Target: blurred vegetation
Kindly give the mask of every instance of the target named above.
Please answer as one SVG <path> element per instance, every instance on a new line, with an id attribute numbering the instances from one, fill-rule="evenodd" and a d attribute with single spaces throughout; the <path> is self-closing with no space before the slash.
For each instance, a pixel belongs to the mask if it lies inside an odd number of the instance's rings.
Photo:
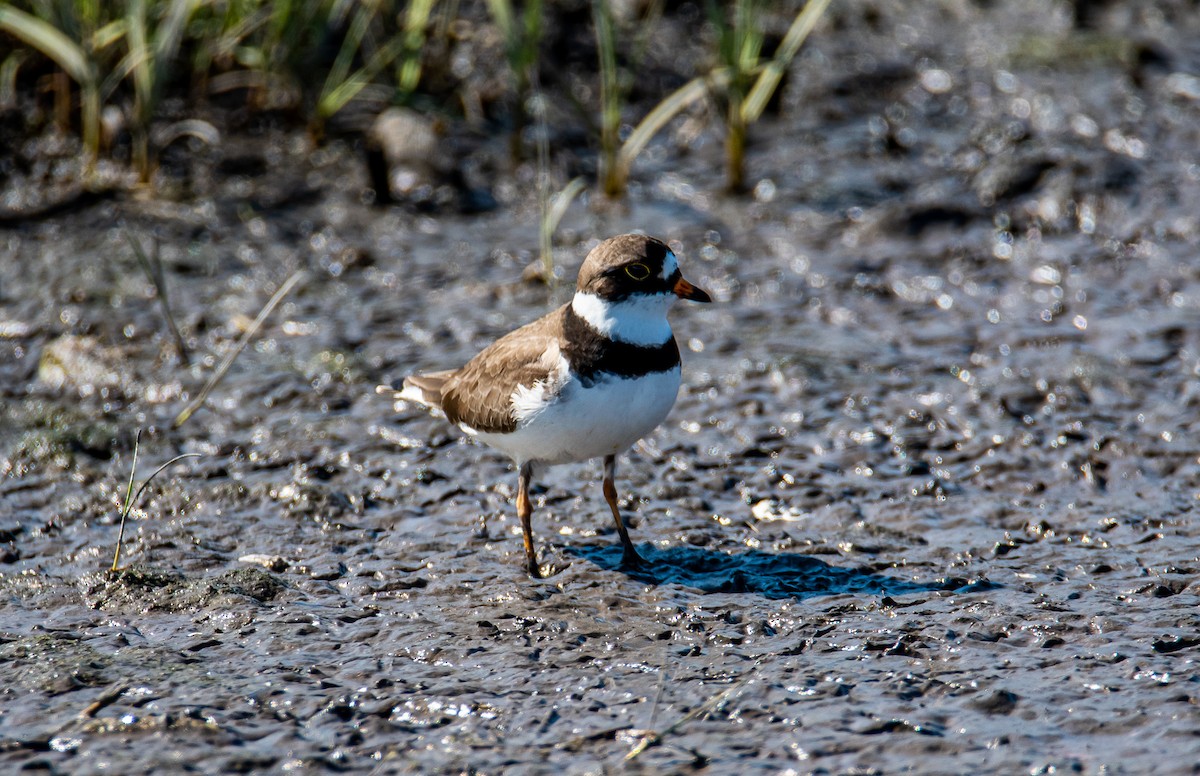
<path id="1" fill-rule="evenodd" d="M 522 131 L 528 120 L 526 107 L 534 77 L 542 31 L 542 0 L 526 0 L 524 9 L 519 16 L 510 0 L 487 0 L 488 11 L 504 43 L 505 54 L 513 79 L 513 100 L 511 138 L 511 152 L 514 159 L 520 158 L 522 150 Z"/>
<path id="2" fill-rule="evenodd" d="M 741 190 L 746 127 L 758 119 L 799 47 L 830 0 L 771 4 L 758 0 L 699 0 L 672 8 L 691 7 L 698 18 L 696 39 L 711 52 L 706 56 L 658 57 L 677 71 L 647 80 L 640 69 L 665 5 L 662 0 L 617 3 L 613 0 L 304 0 L 23 0 L 0 3 L 0 110 L 14 110 L 20 101 L 53 105 L 42 114 L 63 133 L 79 137 L 88 177 L 119 136 L 126 138 L 129 162 L 143 183 L 151 180 L 161 149 L 186 133 L 213 144 L 220 137 L 207 109 L 214 101 L 239 101 L 243 114 L 270 114 L 306 125 L 318 143 L 329 133 L 331 121 L 344 112 L 365 115 L 357 127 L 390 104 L 480 124 L 482 100 L 505 107 L 486 118 L 511 133 L 513 160 L 522 158 L 537 93 L 571 109 L 598 154 L 597 178 L 610 196 L 620 196 L 637 153 L 674 117 L 707 96 L 725 121 L 730 189 Z M 762 58 L 764 30 L 783 40 L 771 58 Z M 647 95 L 648 84 L 685 84 L 673 94 Z M 500 95 L 479 86 L 480 82 L 502 83 Z M 471 57 L 460 54 L 465 41 L 474 45 Z M 563 59 L 571 60 L 571 78 L 565 77 Z M 785 36 L 777 28 L 795 18 Z M 637 104 L 631 104 L 630 93 L 640 88 Z M 557 39 L 546 40 L 552 26 Z M 491 43 L 491 56 L 480 54 Z"/>
<path id="3" fill-rule="evenodd" d="M 764 28 L 762 22 L 765 6 L 763 0 L 735 0 L 731 21 L 713 0 L 709 0 L 708 6 L 713 25 L 719 32 L 718 49 L 724 72 L 722 79 L 725 99 L 727 184 L 731 191 L 742 191 L 745 187 L 744 159 L 747 127 L 759 119 L 778 87 L 790 63 L 828 5 L 830 0 L 810 0 L 798 14 L 771 59 L 763 61 Z"/>

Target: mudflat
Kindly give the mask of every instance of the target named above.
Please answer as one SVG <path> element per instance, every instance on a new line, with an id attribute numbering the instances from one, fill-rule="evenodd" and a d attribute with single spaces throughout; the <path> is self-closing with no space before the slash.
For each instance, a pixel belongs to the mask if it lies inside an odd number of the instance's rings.
<path id="1" fill-rule="evenodd" d="M 70 211 L 0 225 L 0 761 L 6 769 L 55 772 L 679 773 L 1193 773 L 1198 766 L 1200 487 L 1200 18 L 1172 2 L 1111 12 L 1100 31 L 1073 31 L 1058 5 L 1014 1 L 839 12 L 837 34 L 815 34 L 794 66 L 780 113 L 753 126 L 747 155 L 750 195 L 724 195 L 719 128 L 666 135 L 637 163 L 628 200 L 616 205 L 589 191 L 569 209 L 556 237 L 557 285 L 521 280 L 537 249 L 538 199 L 520 170 L 495 173 L 496 209 L 482 213 L 363 204 L 367 176 L 354 149 L 336 141 L 314 152 L 299 132 L 279 128 L 241 142 L 261 163 L 236 174 L 215 166 L 197 195 L 172 199 L 106 198 Z M 684 388 L 668 422 L 619 461 L 624 510 L 648 569 L 625 573 L 595 464 L 551 469 L 534 515 L 547 580 L 525 575 L 510 464 L 416 409 L 396 414 L 374 386 L 414 371 L 457 366 L 495 337 L 567 300 L 576 267 L 594 240 L 635 229 L 670 240 L 715 305 L 676 307 L 672 321 L 683 352 Z M 298 268 L 307 272 L 196 414 L 177 429 L 170 423 L 273 292 Z M 120 573 L 108 574 L 137 430 L 142 429 L 138 480 L 175 454 L 199 453 L 158 475 L 129 519 Z M 192 362 L 183 364 L 125 232 L 157 249 Z M 473 153 L 503 155 L 500 136 Z"/>

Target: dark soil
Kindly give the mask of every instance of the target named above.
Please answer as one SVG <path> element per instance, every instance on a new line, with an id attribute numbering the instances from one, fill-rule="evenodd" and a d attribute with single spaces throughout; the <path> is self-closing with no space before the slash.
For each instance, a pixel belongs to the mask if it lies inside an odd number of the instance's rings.
<path id="1" fill-rule="evenodd" d="M 1092 3 L 1078 20 L 1065 4 L 1014 1 L 835 7 L 794 67 L 780 111 L 752 128 L 748 197 L 723 195 L 720 122 L 698 114 L 671 127 L 637 163 L 629 200 L 613 205 L 590 193 L 571 207 L 556 240 L 562 282 L 550 288 L 520 279 L 536 255 L 538 210 L 531 165 L 487 181 L 496 209 L 466 216 L 454 205 L 364 205 L 367 172 L 353 143 L 311 149 L 301 133 L 276 129 L 238 142 L 263 163 L 212 177 L 193 196 L 147 199 L 120 193 L 0 227 L 0 763 L 13 772 L 435 772 L 1194 773 L 1200 766 L 1200 619 L 1198 615 L 1200 459 L 1200 18 L 1189 3 Z M 496 336 L 564 301 L 579 261 L 596 239 L 635 229 L 676 241 L 686 275 L 718 302 L 676 309 L 686 384 L 669 422 L 622 459 L 617 479 L 646 570 L 624 573 L 594 464 L 552 469 L 536 502 L 535 529 L 550 576 L 541 582 L 525 574 L 510 464 L 417 410 L 396 414 L 374 387 L 419 369 L 455 367 Z M 178 430 L 170 425 L 275 289 L 298 268 L 309 272 L 198 412 Z M 121 573 L 108 575 L 137 429 L 142 429 L 138 479 L 180 452 L 201 454 L 160 474 L 130 517 Z M 125 231 L 162 257 L 172 307 L 193 359 L 184 365 Z M 508 139 L 498 134 L 472 152 L 503 160 Z"/>

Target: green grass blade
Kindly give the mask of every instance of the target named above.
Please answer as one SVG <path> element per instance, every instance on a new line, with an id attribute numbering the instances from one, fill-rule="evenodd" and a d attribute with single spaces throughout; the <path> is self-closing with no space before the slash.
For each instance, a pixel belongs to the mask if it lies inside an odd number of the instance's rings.
<path id="1" fill-rule="evenodd" d="M 123 521 L 132 509 L 132 495 L 140 443 L 140 437 L 141 429 L 136 432 L 129 480 L 127 486 L 121 515 Z"/>
<path id="2" fill-rule="evenodd" d="M 520 72 L 532 67 L 536 63 L 538 54 L 538 46 L 541 39 L 543 14 L 542 9 L 542 0 L 527 0 L 523 15 L 523 28 L 520 39 L 517 45 L 517 52 L 511 56 L 514 64 Z M 521 76 L 527 81 L 528 75 Z"/>
<path id="3" fill-rule="evenodd" d="M 155 30 L 153 47 L 155 64 L 161 73 L 177 56 L 186 26 L 200 4 L 199 0 L 174 0 L 170 5 L 161 23 Z"/>
<path id="4" fill-rule="evenodd" d="M 121 514 L 118 537 L 111 570 L 113 573 L 118 569 L 120 553 L 123 542 L 123 537 L 127 518 L 132 508 L 133 503 L 132 494 L 138 456 L 141 430 L 139 429 L 136 433 L 129 479 Z"/>
<path id="5" fill-rule="evenodd" d="M 791 25 L 772 60 L 760 74 L 742 106 L 742 116 L 747 124 L 752 123 L 759 118 L 779 84 L 785 71 L 832 0 L 809 0 Z"/>
<path id="6" fill-rule="evenodd" d="M 583 177 L 575 177 L 560 192 L 551 199 L 544 209 L 539 230 L 539 237 L 541 257 L 545 281 L 549 286 L 554 280 L 552 245 L 552 237 L 559 223 L 572 202 L 586 187 L 586 182 Z"/>
<path id="7" fill-rule="evenodd" d="M 411 0 L 404 18 L 404 24 L 402 33 L 404 57 L 400 69 L 399 86 L 403 92 L 410 93 L 416 89 L 421 76 L 421 56 L 426 38 L 426 28 L 436 0 Z"/>
<path id="8" fill-rule="evenodd" d="M 141 495 L 158 474 L 176 463 L 189 458 L 197 458 L 201 457 L 199 453 L 185 453 L 174 457 L 161 465 L 143 482 L 134 496 L 132 504 L 136 505 L 140 499 Z"/>
<path id="9" fill-rule="evenodd" d="M 126 34 L 127 26 L 125 19 L 117 19 L 106 24 L 95 32 L 92 37 L 92 41 L 91 45 L 94 52 L 103 52 L 123 38 Z"/>
<path id="10" fill-rule="evenodd" d="M 487 0 L 488 10 L 502 37 L 506 42 L 512 40 L 514 21 L 514 15 L 511 0 Z"/>
<path id="11" fill-rule="evenodd" d="M 323 94 L 317 106 L 317 114 L 323 118 L 328 118 L 342 109 L 362 91 L 385 68 L 403 51 L 406 42 L 400 37 L 395 37 L 379 49 L 366 64 L 343 81 L 333 86 L 327 81 L 328 92 Z"/>
<path id="12" fill-rule="evenodd" d="M 16 82 L 19 71 L 27 52 L 18 49 L 6 57 L 0 67 L 0 108 L 7 109 L 16 106 L 17 92 Z"/>
<path id="13" fill-rule="evenodd" d="M 318 105 L 318 114 L 327 117 L 338 111 L 352 96 L 338 101 L 330 97 L 336 92 L 345 92 L 345 86 L 355 79 L 350 74 L 354 58 L 360 48 L 365 37 L 375 10 L 368 4 L 365 4 L 355 13 L 326 79 Z M 362 89 L 361 85 L 352 92 L 356 94 Z M 332 110 L 325 112 L 328 106 L 337 106 Z"/>
<path id="14" fill-rule="evenodd" d="M 603 189 L 608 196 L 615 197 L 623 193 L 625 180 L 620 174 L 618 158 L 619 129 L 621 113 L 619 74 L 617 68 L 615 31 L 611 10 L 607 0 L 593 0 L 592 9 L 599 58 L 601 103 L 601 148 Z"/>
<path id="15" fill-rule="evenodd" d="M 137 64 L 135 57 L 132 52 L 127 52 L 112 68 L 99 85 L 99 92 L 103 100 L 107 101 L 116 91 L 123 81 L 131 76 Z"/>
<path id="16" fill-rule="evenodd" d="M 738 0 L 735 11 L 735 21 L 733 33 L 733 64 L 740 73 L 746 73 L 758 66 L 763 38 L 761 23 L 762 8 L 755 0 Z"/>
<path id="17" fill-rule="evenodd" d="M 141 497 L 147 486 L 163 471 L 172 465 L 186 459 L 202 457 L 197 453 L 187 453 L 176 456 L 161 465 L 148 477 L 144 480 L 134 495 L 133 486 L 135 479 L 141 429 L 135 435 L 135 444 L 130 474 L 120 520 L 118 536 L 112 564 L 110 568 L 110 573 L 115 573 L 121 568 L 119 564 L 124 532 L 128 516 Z"/>
<path id="18" fill-rule="evenodd" d="M 90 84 L 95 80 L 93 68 L 86 51 L 77 43 L 51 24 L 3 3 L 0 7 L 0 31 L 6 32 L 37 50 L 54 62 L 79 84 Z"/>
<path id="19" fill-rule="evenodd" d="M 627 177 L 633 162 L 653 137 L 673 118 L 692 104 L 712 91 L 722 88 L 728 83 L 730 76 L 728 69 L 723 68 L 714 71 L 708 75 L 694 78 L 658 103 L 639 123 L 630 134 L 620 149 L 618 160 L 618 168 L 622 177 Z"/>
<path id="20" fill-rule="evenodd" d="M 100 0 L 75 0 L 72 4 L 84 31 L 90 31 L 95 30 L 101 17 L 100 12 Z"/>
<path id="21" fill-rule="evenodd" d="M 147 33 L 146 8 L 146 0 L 130 0 L 126 19 L 129 68 L 135 90 L 135 113 L 140 124 L 148 118 L 149 94 L 153 84 L 151 68 L 153 61 Z"/>

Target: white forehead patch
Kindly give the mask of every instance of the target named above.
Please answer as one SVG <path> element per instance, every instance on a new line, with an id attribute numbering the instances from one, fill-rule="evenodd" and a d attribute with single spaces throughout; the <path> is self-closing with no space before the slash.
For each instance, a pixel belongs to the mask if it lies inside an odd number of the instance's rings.
<path id="1" fill-rule="evenodd" d="M 661 277 L 664 281 L 668 279 L 678 270 L 678 264 L 677 259 L 673 252 L 669 250 L 664 255 Z"/>

